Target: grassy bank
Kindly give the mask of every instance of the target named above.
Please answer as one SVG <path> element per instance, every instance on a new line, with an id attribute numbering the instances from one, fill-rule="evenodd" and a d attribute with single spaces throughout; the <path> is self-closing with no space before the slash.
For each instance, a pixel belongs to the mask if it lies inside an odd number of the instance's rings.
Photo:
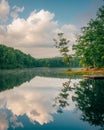
<path id="1" fill-rule="evenodd" d="M 71 70 L 64 72 L 62 72 L 62 74 L 73 75 L 104 75 L 104 68 L 100 69 L 87 69 L 75 70 Z"/>

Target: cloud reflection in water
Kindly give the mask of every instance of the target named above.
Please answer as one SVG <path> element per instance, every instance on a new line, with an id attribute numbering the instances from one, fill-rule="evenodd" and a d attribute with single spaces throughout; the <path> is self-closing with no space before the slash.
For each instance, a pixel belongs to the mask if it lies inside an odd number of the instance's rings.
<path id="1" fill-rule="evenodd" d="M 2 114 L 0 114 L 0 130 L 6 130 L 8 127 L 8 120 L 12 122 L 12 124 L 15 124 L 11 127 L 23 127 L 23 125 L 22 123 L 17 121 L 18 116 L 26 115 L 32 123 L 38 122 L 38 123 L 42 125 L 45 123 L 46 123 L 50 122 L 54 120 L 52 114 L 56 113 L 57 110 L 51 105 L 53 105 L 53 101 L 55 97 L 58 93 L 62 86 L 62 83 L 68 80 L 69 79 L 51 78 L 46 78 L 37 76 L 29 82 L 26 82 L 22 84 L 22 85 L 18 87 L 14 87 L 13 89 L 4 91 L 0 93 L 0 109 L 6 109 L 12 112 L 12 116 L 11 118 L 7 120 L 7 115 L 6 111 L 4 111 L 4 115 Z M 67 109 L 73 109 L 74 105 L 73 107 L 73 103 L 71 103 L 72 105 Z"/>

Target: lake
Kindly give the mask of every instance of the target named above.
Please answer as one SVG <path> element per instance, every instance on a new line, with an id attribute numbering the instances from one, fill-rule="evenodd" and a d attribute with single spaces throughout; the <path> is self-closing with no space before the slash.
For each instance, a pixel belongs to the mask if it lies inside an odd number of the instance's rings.
<path id="1" fill-rule="evenodd" d="M 0 73 L 0 130 L 54 130 L 58 130 L 56 129 L 63 130 L 104 130 L 104 80 L 92 80 L 84 79 L 80 76 L 73 76 L 61 75 L 55 72 L 65 71 L 67 69 L 61 68 L 57 69 L 57 68 L 52 69 L 46 68 L 33 68 L 35 69 L 11 70 L 1 70 Z"/>

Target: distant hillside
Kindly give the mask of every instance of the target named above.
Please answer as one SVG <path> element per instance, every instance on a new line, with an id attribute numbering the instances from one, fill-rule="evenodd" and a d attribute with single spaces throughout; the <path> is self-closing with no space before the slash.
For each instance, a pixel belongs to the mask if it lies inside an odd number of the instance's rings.
<path id="1" fill-rule="evenodd" d="M 69 67 L 69 66 L 65 64 L 62 60 L 62 57 L 49 58 L 37 59 L 32 57 L 31 55 L 27 54 L 24 53 L 19 50 L 15 49 L 11 47 L 8 47 L 4 45 L 0 45 L 0 69 L 8 69 L 23 68 L 27 68 L 42 67 Z M 79 67 L 79 61 L 75 59 L 72 58 L 71 60 L 72 62 L 72 67 Z"/>
<path id="2" fill-rule="evenodd" d="M 9 47 L 8 47 L 4 45 L 0 45 L 0 66 L 1 70 L 3 68 L 8 68 L 6 69 L 13 68 L 23 68 L 26 67 L 24 68 L 34 67 L 36 61 L 35 60 L 33 57 L 24 53 L 19 50 Z"/>
<path id="3" fill-rule="evenodd" d="M 74 68 L 81 67 L 80 63 L 79 65 L 79 60 L 73 57 L 70 59 L 71 64 L 70 65 L 70 66 L 67 64 L 63 62 L 63 58 L 61 57 L 56 57 L 52 58 L 48 58 L 38 59 L 37 61 L 38 65 L 37 63 L 38 67 L 70 67 Z"/>

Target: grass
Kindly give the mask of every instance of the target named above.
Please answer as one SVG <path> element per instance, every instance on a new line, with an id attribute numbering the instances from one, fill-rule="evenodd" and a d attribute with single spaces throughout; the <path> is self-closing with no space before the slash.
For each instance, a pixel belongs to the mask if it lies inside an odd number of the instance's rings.
<path id="1" fill-rule="evenodd" d="M 65 72 L 61 72 L 62 74 L 73 75 L 104 75 L 104 68 L 100 68 L 102 69 L 88 69 L 74 70 L 70 70 Z"/>

